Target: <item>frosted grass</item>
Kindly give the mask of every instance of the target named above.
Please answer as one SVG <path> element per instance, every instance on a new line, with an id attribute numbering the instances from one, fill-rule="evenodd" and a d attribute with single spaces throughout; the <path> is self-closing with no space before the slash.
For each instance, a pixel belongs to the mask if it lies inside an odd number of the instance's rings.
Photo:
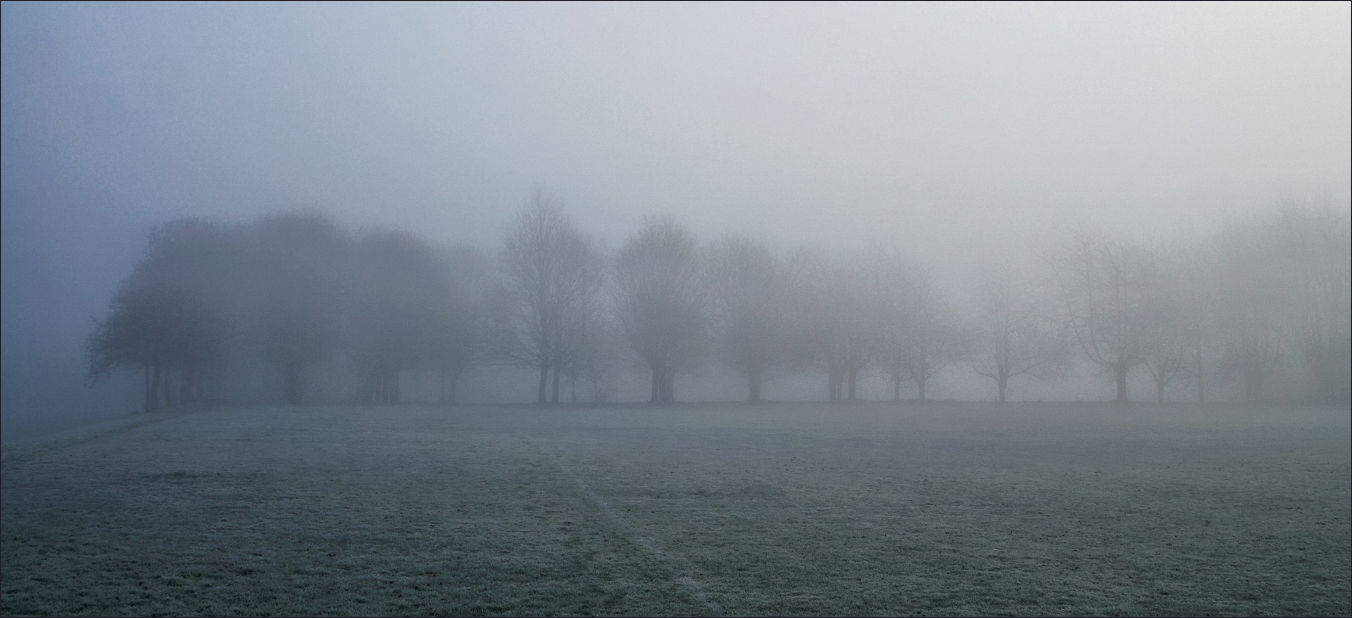
<path id="1" fill-rule="evenodd" d="M 1081 404 L 792 404 L 537 408 L 524 406 L 259 408 L 145 416 L 81 435 L 5 448 L 0 475 L 0 613 L 83 615 L 720 615 L 1162 615 L 1346 615 L 1352 613 L 1349 412 L 1346 408 L 1175 407 Z"/>

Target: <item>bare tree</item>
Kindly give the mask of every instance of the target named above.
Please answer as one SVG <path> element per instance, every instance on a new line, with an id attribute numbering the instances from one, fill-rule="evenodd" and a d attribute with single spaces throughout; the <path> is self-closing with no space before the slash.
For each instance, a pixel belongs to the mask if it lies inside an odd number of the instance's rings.
<path id="1" fill-rule="evenodd" d="M 675 401 L 674 380 L 677 371 L 694 357 L 704 337 L 704 300 L 701 285 L 699 257 L 695 242 L 689 233 L 670 218 L 648 220 L 642 230 L 623 245 L 616 259 L 617 311 L 632 346 L 652 371 L 651 403 L 668 403 Z"/>
<path id="2" fill-rule="evenodd" d="M 1224 341 L 1222 368 L 1242 379 L 1246 399 L 1268 398 L 1265 383 L 1284 364 L 1304 367 L 1309 388 L 1303 390 L 1307 397 L 1328 401 L 1347 400 L 1349 391 L 1349 259 L 1349 226 L 1346 214 L 1307 205 L 1284 204 L 1268 212 L 1230 221 L 1216 236 L 1219 261 L 1220 302 L 1217 313 Z"/>
<path id="3" fill-rule="evenodd" d="M 1291 268 L 1290 281 L 1297 286 L 1293 300 L 1299 301 L 1291 308 L 1298 326 L 1298 346 L 1311 383 L 1314 398 L 1327 402 L 1348 401 L 1352 393 L 1352 335 L 1349 331 L 1352 314 L 1352 226 L 1347 211 L 1337 212 L 1329 205 L 1322 206 L 1293 203 L 1279 205 L 1275 214 L 1278 251 Z"/>
<path id="4" fill-rule="evenodd" d="M 1053 269 L 1067 324 L 1080 348 L 1092 362 L 1108 370 L 1114 378 L 1117 401 L 1128 401 L 1127 383 L 1130 370 L 1144 362 L 1148 344 L 1142 313 L 1140 256 L 1134 248 L 1080 231 L 1073 231 L 1056 253 L 1047 256 L 1047 261 Z"/>
<path id="5" fill-rule="evenodd" d="M 1182 372 L 1191 378 L 1195 388 L 1195 398 L 1198 403 L 1206 403 L 1208 365 L 1212 363 L 1216 344 L 1218 297 L 1217 278 L 1218 268 L 1213 251 L 1202 245 L 1189 245 L 1179 249 L 1173 260 L 1173 266 L 1176 270 L 1176 289 L 1181 317 L 1181 327 L 1178 334 L 1186 359 Z"/>
<path id="6" fill-rule="evenodd" d="M 962 358 L 965 354 L 967 345 L 966 336 L 955 319 L 955 312 L 924 275 L 916 278 L 910 301 L 907 305 L 905 321 L 901 326 L 901 345 L 903 365 L 906 373 L 917 387 L 917 399 L 924 402 L 927 398 L 927 388 L 931 380 L 946 366 Z"/>
<path id="7" fill-rule="evenodd" d="M 537 368 L 539 372 L 537 402 L 558 401 L 560 373 L 569 348 L 581 345 L 577 339 L 585 336 L 585 323 L 596 310 L 594 303 L 603 278 L 599 258 L 591 240 L 577 231 L 568 217 L 546 194 L 537 189 L 508 230 L 502 258 L 510 288 L 516 299 L 515 330 L 516 335 L 511 355 L 523 364 Z M 552 392 L 549 387 L 551 369 L 554 373 Z"/>
<path id="8" fill-rule="evenodd" d="M 871 313 L 872 292 L 861 266 L 861 256 L 853 255 L 843 258 L 807 248 L 800 248 L 790 253 L 785 262 L 788 296 L 785 313 L 788 324 L 786 342 L 788 364 L 797 367 L 815 367 L 825 370 L 829 401 L 858 399 L 858 377 L 874 356 L 877 345 L 876 316 Z"/>
<path id="9" fill-rule="evenodd" d="M 561 373 L 568 383 L 570 403 L 578 403 L 578 382 L 584 379 L 590 383 L 590 398 L 593 403 L 608 401 L 609 395 L 610 362 L 615 355 L 615 337 L 612 325 L 605 320 L 607 313 L 606 307 L 599 299 L 604 297 L 599 295 L 598 301 L 589 311 L 577 314 L 579 320 L 570 327 L 571 335 L 561 357 Z"/>
<path id="10" fill-rule="evenodd" d="M 253 262 L 247 270 L 254 279 L 252 299 L 257 305 L 249 310 L 254 320 L 254 338 L 262 353 L 280 372 L 284 403 L 299 404 L 305 399 L 307 371 L 332 349 L 338 337 L 340 312 L 334 310 L 343 307 L 342 293 L 348 282 L 351 250 L 350 239 L 328 216 L 316 211 L 300 211 L 268 215 L 256 221 L 251 229 L 253 242 L 248 252 Z"/>
<path id="11" fill-rule="evenodd" d="M 437 365 L 444 361 L 444 338 L 451 316 L 447 301 L 452 298 L 451 280 L 448 265 L 422 239 L 405 232 L 377 231 L 366 234 L 357 244 L 357 260 L 360 267 L 353 303 L 356 309 L 357 361 L 364 374 L 364 398 L 371 403 L 397 403 L 401 401 L 400 385 L 403 372 L 421 366 Z"/>
<path id="12" fill-rule="evenodd" d="M 1142 363 L 1156 386 L 1157 403 L 1164 403 L 1166 388 L 1174 379 L 1186 372 L 1189 366 L 1189 352 L 1196 354 L 1196 342 L 1191 340 L 1190 323 L 1184 304 L 1183 282 L 1179 278 L 1179 272 L 1161 256 L 1153 254 L 1145 258 L 1142 277 L 1144 296 L 1141 309 L 1145 336 L 1145 351 Z"/>
<path id="13" fill-rule="evenodd" d="M 911 378 L 912 344 L 916 305 L 923 275 L 915 265 L 894 248 L 877 246 L 857 257 L 855 267 L 861 292 L 861 306 L 855 309 L 866 321 L 865 332 L 872 333 L 870 350 L 880 363 L 890 379 L 894 401 L 901 401 L 902 384 Z"/>
<path id="14" fill-rule="evenodd" d="M 764 372 L 780 352 L 785 320 L 783 305 L 787 298 L 787 283 L 780 263 L 768 247 L 748 237 L 727 235 L 710 245 L 706 253 L 706 274 L 710 296 L 710 311 L 713 330 L 727 361 L 747 379 L 749 401 L 761 401 Z"/>
<path id="15" fill-rule="evenodd" d="M 977 318 L 972 351 L 969 362 L 974 372 L 996 382 L 998 402 L 1006 402 L 1010 380 L 1027 375 L 1038 377 L 1049 376 L 1065 364 L 1067 345 L 1058 334 L 1051 317 L 1043 312 L 1044 305 L 1031 280 L 1009 268 L 995 268 L 986 273 L 978 291 L 977 302 Z"/>
<path id="16" fill-rule="evenodd" d="M 440 315 L 441 328 L 432 333 L 427 342 L 432 362 L 438 372 L 438 400 L 444 403 L 456 403 L 459 383 L 462 376 L 479 358 L 484 341 L 485 319 L 488 285 L 488 264 L 478 250 L 470 246 L 457 246 L 445 251 L 442 256 L 448 266 L 448 293 L 445 297 L 431 299 Z"/>

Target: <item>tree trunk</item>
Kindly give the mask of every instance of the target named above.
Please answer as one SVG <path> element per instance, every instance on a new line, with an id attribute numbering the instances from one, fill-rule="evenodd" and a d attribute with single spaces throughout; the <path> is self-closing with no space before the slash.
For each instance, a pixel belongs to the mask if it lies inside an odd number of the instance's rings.
<path id="1" fill-rule="evenodd" d="M 901 383 L 902 381 L 900 373 L 894 373 L 891 375 L 891 379 L 893 388 L 893 402 L 900 402 L 901 398 Z"/>
<path id="2" fill-rule="evenodd" d="M 922 372 L 917 381 L 919 401 L 924 402 L 926 401 L 926 394 L 927 376 Z"/>
<path id="3" fill-rule="evenodd" d="M 657 366 L 652 366 L 652 379 L 650 403 L 659 403 L 661 400 L 661 388 L 662 376 L 661 369 Z"/>
<path id="4" fill-rule="evenodd" d="M 1157 394 L 1157 404 L 1164 404 L 1165 382 L 1161 380 L 1156 380 Z"/>
<path id="5" fill-rule="evenodd" d="M 600 385 L 600 374 L 590 371 L 588 373 L 588 380 L 590 384 L 591 392 L 591 399 L 592 403 L 601 403 L 602 395 Z"/>
<path id="6" fill-rule="evenodd" d="M 560 369 L 556 366 L 553 370 L 551 393 L 551 403 L 559 404 L 560 384 Z"/>
<path id="7" fill-rule="evenodd" d="M 857 400 L 857 384 L 858 368 L 851 366 L 848 370 L 848 398 L 851 402 Z"/>
<path id="8" fill-rule="evenodd" d="M 1116 386 L 1116 401 L 1121 402 L 1128 402 L 1127 387 L 1128 368 L 1121 365 L 1115 365 L 1113 368 Z"/>
<path id="9" fill-rule="evenodd" d="M 144 370 L 144 399 L 143 412 L 149 412 L 152 410 L 151 395 L 151 368 L 149 363 L 143 364 Z"/>
<path id="10" fill-rule="evenodd" d="M 661 398 L 661 403 L 672 403 L 675 401 L 674 392 L 674 371 L 667 367 L 663 372 L 663 376 Z"/>
<path id="11" fill-rule="evenodd" d="M 998 390 L 998 400 L 1001 404 L 1006 402 L 1007 392 L 1008 376 L 1001 376 L 997 378 Z"/>
<path id="12" fill-rule="evenodd" d="M 447 376 L 448 372 L 447 367 L 440 367 L 438 387 L 438 401 L 442 403 L 447 403 Z"/>
<path id="13" fill-rule="evenodd" d="M 539 369 L 538 394 L 538 403 L 542 404 L 547 403 L 547 390 L 549 366 L 548 362 L 541 362 Z"/>
<path id="14" fill-rule="evenodd" d="M 569 377 L 570 393 L 570 403 L 577 404 L 577 376 L 573 375 Z"/>
<path id="15" fill-rule="evenodd" d="M 448 383 L 447 398 L 447 403 L 451 404 L 455 404 L 457 400 L 458 381 L 463 370 L 458 369 L 453 372 Z"/>

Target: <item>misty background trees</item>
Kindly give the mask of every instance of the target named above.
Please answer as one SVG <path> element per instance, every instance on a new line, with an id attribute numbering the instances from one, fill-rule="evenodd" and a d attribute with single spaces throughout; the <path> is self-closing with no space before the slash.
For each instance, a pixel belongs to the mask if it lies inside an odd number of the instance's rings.
<path id="1" fill-rule="evenodd" d="M 432 245 L 413 232 L 378 229 L 352 231 L 314 210 L 272 213 L 244 223 L 193 218 L 168 221 L 150 230 L 143 257 L 122 281 L 86 341 L 91 381 L 123 369 L 139 374 L 144 408 L 228 402 L 457 402 L 466 375 L 486 376 L 518 367 L 532 372 L 537 403 L 607 401 L 641 369 L 651 403 L 677 402 L 677 377 L 699 368 L 738 378 L 745 400 L 775 399 L 776 382 L 826 377 L 823 400 L 859 400 L 864 380 L 885 381 L 876 398 L 927 400 L 939 379 L 988 385 L 939 395 L 1007 401 L 1026 382 L 1065 379 L 1075 366 L 1095 368 L 1102 398 L 1126 401 L 1148 388 L 1152 401 L 1224 399 L 1347 402 L 1349 391 L 1349 221 L 1332 209 L 1285 203 L 1259 215 L 1225 220 L 1211 235 L 1166 247 L 1132 243 L 1080 228 L 1070 229 L 1028 269 L 997 263 L 959 290 L 896 246 L 836 251 L 807 246 L 779 248 L 748 234 L 726 234 L 704 243 L 671 217 L 649 219 L 611 255 L 574 223 L 557 199 L 537 189 L 506 226 L 500 250 Z M 681 391 L 687 400 L 706 399 L 708 394 Z"/>
<path id="2" fill-rule="evenodd" d="M 615 272 L 618 317 L 634 350 L 651 372 L 651 403 L 669 403 L 675 401 L 675 379 L 678 371 L 686 367 L 701 350 L 708 325 L 697 245 L 690 233 L 670 218 L 648 220 L 638 234 L 626 241 L 616 258 Z"/>
<path id="3" fill-rule="evenodd" d="M 586 347 L 598 307 L 602 274 L 599 256 L 592 240 L 578 231 L 569 218 L 543 191 L 537 189 L 509 228 L 502 254 L 504 273 L 512 295 L 512 323 L 508 328 L 510 338 L 506 343 L 505 354 L 528 367 L 538 369 L 537 402 L 559 402 L 561 373 L 580 367 L 588 353 Z"/>

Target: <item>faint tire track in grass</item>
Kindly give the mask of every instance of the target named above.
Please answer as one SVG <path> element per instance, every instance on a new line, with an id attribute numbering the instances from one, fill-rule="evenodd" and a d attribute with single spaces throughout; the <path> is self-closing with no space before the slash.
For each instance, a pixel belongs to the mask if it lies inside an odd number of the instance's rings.
<path id="1" fill-rule="evenodd" d="M 711 615 L 725 615 L 722 606 L 711 598 L 705 586 L 692 575 L 697 569 L 685 558 L 666 549 L 654 539 L 642 533 L 631 524 L 627 517 L 596 492 L 573 470 L 564 463 L 559 456 L 533 440 L 523 436 L 522 440 L 543 457 L 574 485 L 581 499 L 603 515 L 611 527 L 617 531 L 624 540 L 638 548 L 662 565 L 672 576 L 672 580 Z"/>
<path id="2" fill-rule="evenodd" d="M 29 442 L 5 447 L 0 458 L 0 463 L 9 464 L 28 462 L 40 456 L 58 450 L 73 448 L 99 439 L 122 434 L 181 415 L 181 413 L 159 413 L 149 418 L 140 418 L 134 421 L 126 421 L 125 419 L 138 417 L 124 417 L 123 422 L 114 427 L 102 428 L 103 423 L 93 428 L 86 427 L 74 430 L 77 434 L 63 437 L 60 433 L 54 437 L 39 438 Z"/>

